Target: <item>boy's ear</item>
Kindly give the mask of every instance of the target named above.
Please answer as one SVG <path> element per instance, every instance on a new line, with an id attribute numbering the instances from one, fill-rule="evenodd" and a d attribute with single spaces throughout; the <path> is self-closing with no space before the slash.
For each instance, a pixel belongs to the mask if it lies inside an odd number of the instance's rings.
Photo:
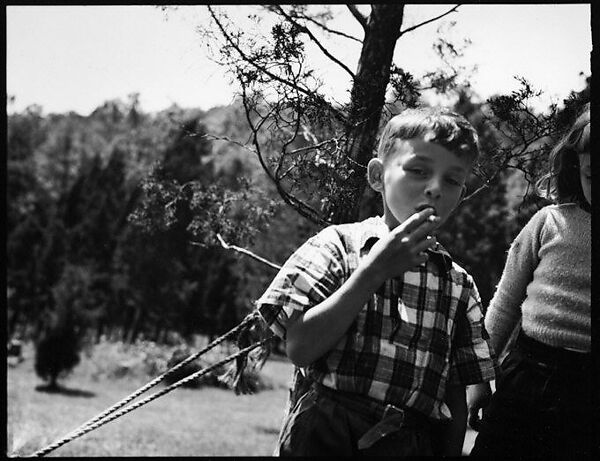
<path id="1" fill-rule="evenodd" d="M 375 191 L 379 192 L 383 192 L 383 178 L 384 166 L 382 161 L 378 158 L 372 158 L 369 162 L 367 166 L 367 178 L 370 185 Z"/>

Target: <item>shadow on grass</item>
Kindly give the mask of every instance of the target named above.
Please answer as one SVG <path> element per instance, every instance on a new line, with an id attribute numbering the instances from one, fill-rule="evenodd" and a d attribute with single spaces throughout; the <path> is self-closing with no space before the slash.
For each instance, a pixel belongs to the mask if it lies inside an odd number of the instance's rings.
<path id="1" fill-rule="evenodd" d="M 58 394 L 70 397 L 79 397 L 90 398 L 96 395 L 94 392 L 78 389 L 67 388 L 59 385 L 53 386 L 46 384 L 35 386 L 35 390 L 39 392 L 43 392 L 53 394 Z"/>
<path id="2" fill-rule="evenodd" d="M 279 434 L 280 430 L 280 428 L 261 426 L 255 426 L 255 428 L 258 432 L 266 434 L 271 434 L 275 435 Z"/>

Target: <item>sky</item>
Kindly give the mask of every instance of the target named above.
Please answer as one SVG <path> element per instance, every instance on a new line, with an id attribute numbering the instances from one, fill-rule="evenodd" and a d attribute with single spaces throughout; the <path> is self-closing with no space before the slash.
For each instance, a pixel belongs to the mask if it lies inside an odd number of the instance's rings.
<path id="1" fill-rule="evenodd" d="M 45 113 L 77 112 L 85 116 L 108 100 L 118 98 L 125 100 L 130 93 L 139 93 L 141 109 L 151 112 L 165 109 L 174 104 L 187 108 L 197 107 L 206 110 L 214 106 L 230 104 L 236 93 L 223 69 L 208 59 L 206 48 L 196 27 L 206 23 L 206 12 L 203 6 L 184 6 L 166 12 L 155 6 L 122 5 L 118 6 L 10 6 L 6 7 L 7 37 L 7 95 L 15 97 L 7 106 L 8 112 L 20 111 L 32 104 L 41 105 Z M 543 111 L 551 101 L 560 103 L 572 90 L 581 90 L 585 85 L 580 73 L 590 74 L 591 33 L 589 4 L 471 5 L 461 5 L 458 11 L 401 37 L 396 46 L 394 58 L 397 65 L 417 76 L 441 63 L 431 49 L 437 29 L 441 26 L 445 36 L 458 42 L 467 36 L 471 41 L 460 62 L 467 67 L 478 66 L 470 81 L 473 90 L 482 98 L 516 89 L 518 85 L 514 76 L 523 76 L 545 93 L 535 108 Z M 350 86 L 347 75 L 324 57 L 313 62 L 324 78 L 328 94 L 339 100 L 346 99 Z M 403 29 L 438 15 L 453 7 L 447 5 L 406 5 Z M 358 45 L 342 39 L 332 39 L 327 45 L 354 71 L 359 53 Z M 331 25 L 360 36 L 360 26 L 342 5 L 335 5 L 342 13 Z M 241 21 L 250 6 L 230 6 L 230 11 Z M 360 6 L 366 14 L 369 8 Z"/>

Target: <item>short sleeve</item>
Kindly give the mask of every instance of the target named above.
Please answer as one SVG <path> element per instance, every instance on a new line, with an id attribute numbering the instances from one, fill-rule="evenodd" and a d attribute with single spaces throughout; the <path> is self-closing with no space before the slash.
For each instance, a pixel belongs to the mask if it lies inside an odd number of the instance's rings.
<path id="1" fill-rule="evenodd" d="M 295 311 L 305 312 L 329 297 L 342 285 L 346 268 L 346 260 L 344 248 L 339 235 L 331 225 L 308 240 L 291 255 L 261 297 L 255 302 L 260 314 L 275 334 L 285 340 L 288 321 Z"/>
<path id="2" fill-rule="evenodd" d="M 489 336 L 485 330 L 483 309 L 479 294 L 475 284 L 470 276 L 465 276 L 465 283 L 457 311 L 456 323 L 452 343 L 449 384 L 469 385 L 494 380 L 497 372 L 497 363 L 495 354 L 489 341 Z"/>

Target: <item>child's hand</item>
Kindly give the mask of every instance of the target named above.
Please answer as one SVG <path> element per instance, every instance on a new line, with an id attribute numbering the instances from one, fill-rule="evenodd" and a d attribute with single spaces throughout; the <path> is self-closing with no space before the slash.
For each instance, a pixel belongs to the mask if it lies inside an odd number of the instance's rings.
<path id="1" fill-rule="evenodd" d="M 489 402 L 492 394 L 490 383 L 486 382 L 466 387 L 467 389 L 468 425 L 477 432 L 479 430 L 481 419 L 478 413 L 485 408 Z"/>
<path id="2" fill-rule="evenodd" d="M 428 257 L 426 250 L 436 245 L 437 241 L 435 237 L 428 234 L 440 223 L 440 218 L 434 215 L 435 211 L 431 207 L 414 214 L 390 232 L 388 236 L 379 240 L 372 248 L 363 262 L 369 270 L 373 270 L 373 275 L 383 283 L 385 280 L 402 275 L 408 270 L 426 261 Z"/>

